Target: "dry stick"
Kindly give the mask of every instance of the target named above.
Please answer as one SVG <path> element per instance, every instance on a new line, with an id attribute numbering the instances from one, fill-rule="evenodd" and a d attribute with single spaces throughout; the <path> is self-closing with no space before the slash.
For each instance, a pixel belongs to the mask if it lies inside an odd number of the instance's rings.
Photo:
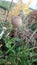
<path id="1" fill-rule="evenodd" d="M 28 42 L 29 43 L 31 39 L 37 31 L 37 29 L 36 29 L 31 36 Z"/>
<path id="2" fill-rule="evenodd" d="M 6 23 L 8 16 L 10 9 L 12 5 L 13 0 L 12 0 L 8 10 L 7 13 L 5 20 Z"/>
<path id="3" fill-rule="evenodd" d="M 29 38 L 28 42 L 25 47 L 26 49 L 26 47 L 29 43 L 32 38 L 37 31 L 37 28 L 30 37 L 30 40 Z"/>

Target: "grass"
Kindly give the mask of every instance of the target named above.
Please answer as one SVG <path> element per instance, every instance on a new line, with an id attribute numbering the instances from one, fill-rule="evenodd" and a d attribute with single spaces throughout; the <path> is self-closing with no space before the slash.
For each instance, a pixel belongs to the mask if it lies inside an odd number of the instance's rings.
<path id="1" fill-rule="evenodd" d="M 5 1 L 1 1 L 0 4 L 0 8 L 3 8 L 4 10 L 8 10 L 9 6 L 10 6 L 10 2 Z M 15 6 L 15 2 L 14 4 L 13 2 L 12 7 Z"/>
<path id="2" fill-rule="evenodd" d="M 1 33 L 3 29 L 2 30 L 3 26 L 6 26 L 7 27 L 7 31 L 5 31 L 3 36 L 2 37 L 0 41 L 0 44 L 2 44 L 2 47 L 0 47 L 0 65 L 37 65 L 37 46 L 35 46 L 31 47 L 30 42 L 29 44 L 24 40 L 23 39 L 21 40 L 22 39 L 18 37 L 20 36 L 16 37 L 11 37 L 6 35 L 11 32 L 13 28 L 12 28 L 10 23 L 8 22 L 0 22 L 0 29 Z M 8 10 L 10 3 L 11 2 L 7 2 L 3 1 L 0 3 L 0 7 L 4 9 L 4 10 Z M 34 31 L 37 27 L 37 24 L 35 24 L 31 26 L 30 29 Z M 14 6 L 16 4 L 11 5 Z M 27 46 L 25 45 L 28 44 Z M 9 25 L 10 25 L 10 26 L 9 27 Z M 33 39 L 33 41 L 34 41 L 34 40 Z M 33 44 L 33 43 L 32 42 L 32 44 Z"/>

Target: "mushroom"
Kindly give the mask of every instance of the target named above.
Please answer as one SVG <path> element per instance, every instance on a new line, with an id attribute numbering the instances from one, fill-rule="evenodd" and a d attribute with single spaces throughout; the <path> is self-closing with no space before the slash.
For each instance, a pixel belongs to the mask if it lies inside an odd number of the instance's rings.
<path id="1" fill-rule="evenodd" d="M 19 29 L 22 25 L 22 21 L 23 22 L 20 16 L 13 16 L 12 19 L 12 23 L 14 27 Z"/>

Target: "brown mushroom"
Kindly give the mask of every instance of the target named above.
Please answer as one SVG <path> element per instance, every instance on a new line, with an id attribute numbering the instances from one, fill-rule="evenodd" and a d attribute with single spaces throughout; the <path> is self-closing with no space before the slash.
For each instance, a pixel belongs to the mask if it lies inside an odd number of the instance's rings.
<path id="1" fill-rule="evenodd" d="M 20 28 L 22 25 L 22 20 L 20 16 L 13 16 L 12 19 L 12 23 L 15 28 Z"/>

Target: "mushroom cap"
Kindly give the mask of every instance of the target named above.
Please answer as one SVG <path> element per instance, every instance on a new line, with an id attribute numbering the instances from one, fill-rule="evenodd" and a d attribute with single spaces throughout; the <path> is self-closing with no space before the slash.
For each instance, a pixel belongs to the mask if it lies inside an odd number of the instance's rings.
<path id="1" fill-rule="evenodd" d="M 13 27 L 20 28 L 22 25 L 22 20 L 20 16 L 13 16 L 12 19 L 12 24 L 15 26 Z"/>

